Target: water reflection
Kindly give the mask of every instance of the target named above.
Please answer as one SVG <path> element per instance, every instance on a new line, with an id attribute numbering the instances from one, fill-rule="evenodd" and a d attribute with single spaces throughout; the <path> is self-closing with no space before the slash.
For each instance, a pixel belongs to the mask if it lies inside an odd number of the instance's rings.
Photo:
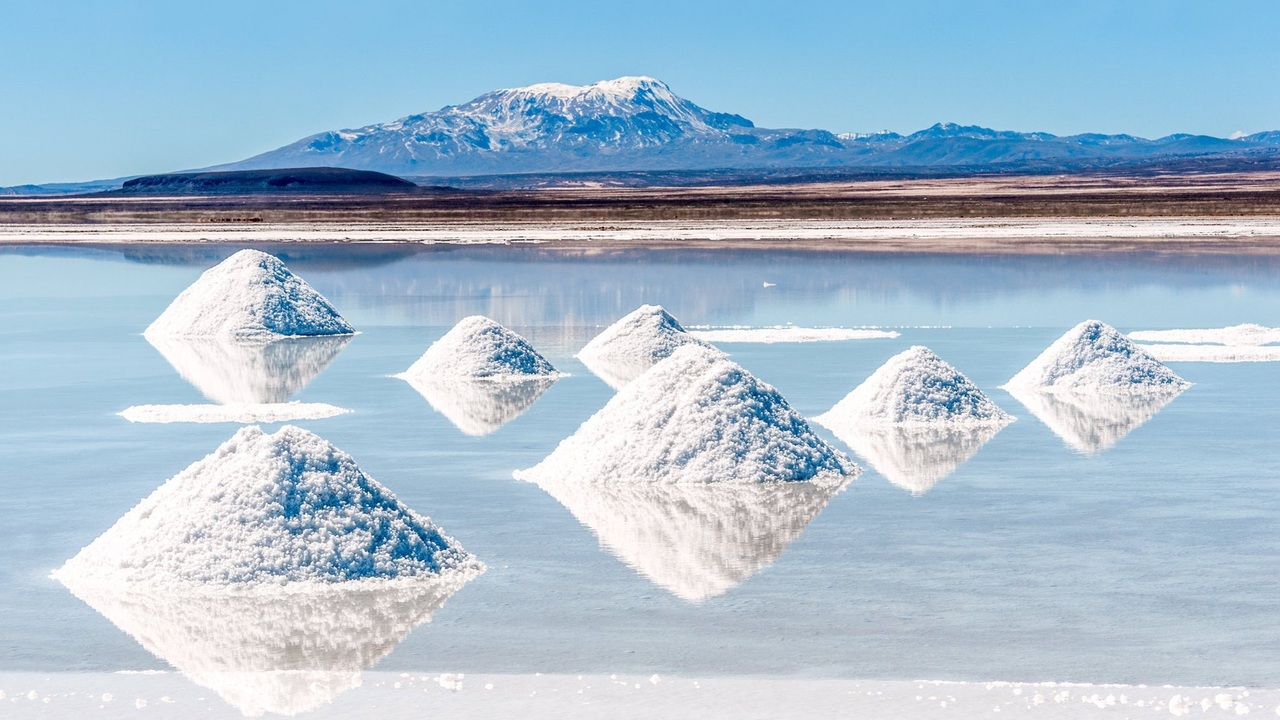
<path id="1" fill-rule="evenodd" d="M 610 358 L 595 356 L 581 356 L 577 358 L 590 371 L 612 388 L 618 390 L 637 378 L 661 359 L 639 358 Z"/>
<path id="2" fill-rule="evenodd" d="M 831 482 L 782 482 L 747 484 L 650 484 L 582 483 L 543 479 L 536 483 L 564 506 L 585 526 L 596 534 L 602 545 L 633 569 L 681 599 L 696 602 L 724 594 L 764 566 L 770 565 L 834 497 L 850 483 L 849 478 Z"/>
<path id="3" fill-rule="evenodd" d="M 169 663 L 190 680 L 213 691 L 248 717 L 266 714 L 297 715 L 330 703 L 339 694 L 361 685 L 361 672 L 391 652 L 416 626 L 430 621 L 435 613 L 469 578 L 456 575 L 380 585 L 350 583 L 300 590 L 286 586 L 265 591 L 223 591 L 155 592 L 64 581 L 70 591 L 157 657 Z"/>
<path id="4" fill-rule="evenodd" d="M 328 366 L 351 340 L 352 335 L 267 340 L 207 338 L 147 337 L 148 342 L 156 348 L 183 378 L 194 386 L 211 401 L 221 404 L 272 404 L 285 402 Z"/>
<path id="5" fill-rule="evenodd" d="M 917 495 L 923 494 L 962 465 L 999 432 L 1005 425 L 959 426 L 881 425 L 832 428 L 834 434 L 893 484 Z"/>
<path id="6" fill-rule="evenodd" d="M 519 381 L 449 378 L 415 375 L 409 376 L 399 376 L 425 398 L 432 408 L 443 415 L 463 433 L 472 436 L 482 436 L 493 432 L 523 413 L 557 381 L 558 377 L 537 377 Z"/>
<path id="7" fill-rule="evenodd" d="M 1103 395 L 1088 395 L 1020 390 L 1009 388 L 1010 394 L 1071 447 L 1085 454 L 1097 454 L 1109 448 L 1130 432 L 1146 422 L 1181 393 L 1183 389 Z"/>

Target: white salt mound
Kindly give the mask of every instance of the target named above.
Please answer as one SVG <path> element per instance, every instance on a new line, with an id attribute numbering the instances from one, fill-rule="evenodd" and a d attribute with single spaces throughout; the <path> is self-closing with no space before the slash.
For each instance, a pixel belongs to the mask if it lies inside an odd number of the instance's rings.
<path id="1" fill-rule="evenodd" d="M 1180 391 L 1191 385 L 1132 341 L 1107 324 L 1090 319 L 1077 325 L 1057 340 L 1005 385 L 1005 389 L 1044 392 L 1091 392 L 1096 391 L 1123 392 Z"/>
<path id="2" fill-rule="evenodd" d="M 55 573 L 59 579 L 166 589 L 186 587 L 381 580 L 480 572 L 484 566 L 425 518 L 403 505 L 392 493 L 361 471 L 351 457 L 310 432 L 288 425 L 270 436 L 254 425 L 240 430 L 217 450 L 166 482 Z"/>
<path id="3" fill-rule="evenodd" d="M 614 388 L 621 387 L 634 379 L 678 348 L 687 345 L 710 346 L 686 331 L 677 320 L 659 305 L 643 305 L 605 329 L 580 350 L 576 357 Z"/>
<path id="4" fill-rule="evenodd" d="M 430 346 L 423 356 L 398 377 L 403 379 L 424 377 L 497 380 L 506 379 L 521 380 L 540 377 L 555 377 L 559 375 L 553 366 L 524 338 L 487 317 L 476 315 L 462 319 L 446 334 Z"/>
<path id="5" fill-rule="evenodd" d="M 858 469 L 847 457 L 824 442 L 774 388 L 762 382 L 715 349 L 694 345 L 680 348 L 624 388 L 536 467 L 514 473 L 516 478 L 538 483 L 550 478 L 571 482 L 633 483 L 749 483 L 810 480 L 836 483 Z"/>
<path id="6" fill-rule="evenodd" d="M 826 413 L 814 418 L 816 422 L 833 429 L 859 425 L 883 425 L 940 424 L 1002 427 L 1015 419 L 1003 411 L 964 375 L 924 346 L 915 346 L 889 359 L 868 378 Z"/>
<path id="7" fill-rule="evenodd" d="M 246 249 L 238 252 L 202 274 L 198 280 L 180 294 L 171 304 L 145 331 L 146 336 L 209 337 L 261 337 L 339 335 L 352 334 L 354 330 L 322 295 L 288 270 L 278 258 L 258 250 Z"/>
<path id="8" fill-rule="evenodd" d="M 1234 346 L 1257 346 L 1280 343 L 1280 328 L 1274 328 L 1253 324 L 1242 324 L 1223 328 L 1197 329 L 1179 329 L 1156 331 L 1136 331 L 1129 334 L 1130 339 L 1146 342 L 1163 342 L 1197 344 L 1212 344 Z"/>

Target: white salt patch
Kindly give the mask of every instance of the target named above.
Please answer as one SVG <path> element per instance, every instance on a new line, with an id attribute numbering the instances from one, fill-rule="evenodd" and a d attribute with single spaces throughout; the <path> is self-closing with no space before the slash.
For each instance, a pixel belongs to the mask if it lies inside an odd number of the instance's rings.
<path id="1" fill-rule="evenodd" d="M 1139 346 L 1162 362 L 1200 362 L 1223 363 L 1265 362 L 1280 362 L 1280 346 L 1231 345 L 1161 344 Z"/>
<path id="2" fill-rule="evenodd" d="M 777 481 L 819 480 L 833 483 L 858 470 L 852 462 L 817 436 L 774 388 L 762 382 L 712 348 L 693 346 L 680 348 L 624 388 L 536 467 L 514 473 L 516 478 L 536 482 L 553 479 L 569 482 L 637 483 L 751 483 Z"/>
<path id="3" fill-rule="evenodd" d="M 204 273 L 198 280 L 180 294 L 173 302 L 146 330 L 146 336 L 253 337 L 337 335 L 350 334 L 355 331 L 322 295 L 288 270 L 278 258 L 256 250 L 246 249 L 238 252 Z"/>
<path id="4" fill-rule="evenodd" d="M 695 337 L 708 342 L 773 344 L 778 343 L 802 343 L 895 338 L 900 336 L 899 332 L 874 329 L 840 328 L 811 328 L 792 326 L 775 326 L 773 327 L 745 328 L 739 327 L 690 330 L 687 332 Z"/>
<path id="5" fill-rule="evenodd" d="M 525 380 L 454 379 L 429 376 L 403 377 L 435 410 L 443 415 L 465 435 L 482 436 L 493 432 L 520 415 L 557 381 L 558 377 L 536 377 Z"/>
<path id="6" fill-rule="evenodd" d="M 352 338 L 347 336 L 339 336 L 274 339 L 268 338 L 193 338 L 147 337 L 148 342 L 156 348 L 183 378 L 194 386 L 211 401 L 222 404 L 263 404 L 284 402 L 300 390 L 331 363 Z"/>
<path id="7" fill-rule="evenodd" d="M 1081 323 L 1068 331 L 1008 382 L 1004 388 L 1011 390 L 1050 392 L 1180 392 L 1190 385 L 1140 347 L 1110 326 L 1094 319 Z"/>
<path id="8" fill-rule="evenodd" d="M 1137 331 L 1129 333 L 1129 337 L 1134 340 L 1148 342 L 1201 344 L 1213 344 L 1233 346 L 1257 346 L 1280 343 L 1280 328 L 1274 328 L 1253 324 L 1242 324 L 1223 328 L 1201 329 L 1179 329 L 1155 331 Z"/>
<path id="9" fill-rule="evenodd" d="M 581 349 L 576 357 L 609 385 L 619 388 L 633 380 L 659 361 L 667 357 L 676 349 L 685 345 L 708 345 L 687 332 L 679 322 L 659 305 L 644 305 L 608 327 Z"/>
<path id="10" fill-rule="evenodd" d="M 860 425 L 899 425 L 1004 426 L 1015 419 L 998 407 L 965 376 L 924 346 L 914 346 L 889 359 L 867 379 L 827 412 L 813 419 L 825 426 L 832 428 Z"/>
<path id="11" fill-rule="evenodd" d="M 430 346 L 423 356 L 398 377 L 405 379 L 411 378 L 506 379 L 527 379 L 535 377 L 558 377 L 560 373 L 522 337 L 487 317 L 477 315 L 468 317 L 460 321 L 446 334 Z"/>
<path id="12" fill-rule="evenodd" d="M 848 483 L 848 478 L 838 482 L 707 483 L 642 484 L 638 483 L 584 482 L 547 473 L 536 482 L 597 536 L 599 543 L 628 566 L 677 597 L 693 603 L 723 594 L 776 560 L 786 548 Z"/>
<path id="13" fill-rule="evenodd" d="M 351 457 L 312 433 L 287 425 L 271 436 L 252 425 L 242 429 L 215 451 L 166 482 L 54 574 L 63 582 L 119 584 L 165 588 L 204 585 L 305 583 L 404 578 L 452 572 L 477 574 L 484 566 L 426 519 L 403 505 L 391 492 L 361 471 Z"/>
<path id="14" fill-rule="evenodd" d="M 430 621 L 434 613 L 471 577 L 461 572 L 403 579 L 394 583 L 355 582 L 287 585 L 282 587 L 188 588 L 177 590 L 69 583 L 69 589 L 153 654 L 177 668 L 185 679 L 212 690 L 248 717 L 271 713 L 296 716 L 331 702 L 338 694 L 362 685 L 362 671 L 389 654 L 416 626 Z M 101 700 L 111 702 L 109 693 Z"/>
<path id="15" fill-rule="evenodd" d="M 324 419 L 351 412 L 350 410 L 323 403 L 288 402 L 267 404 L 234 404 L 222 405 L 200 404 L 178 405 L 143 405 L 130 407 L 118 414 L 133 423 L 268 423 L 304 420 Z"/>

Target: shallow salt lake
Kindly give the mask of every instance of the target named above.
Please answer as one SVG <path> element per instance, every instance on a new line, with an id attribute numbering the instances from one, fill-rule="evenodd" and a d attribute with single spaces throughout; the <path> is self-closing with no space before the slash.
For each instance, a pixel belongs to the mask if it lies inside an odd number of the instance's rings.
<path id="1" fill-rule="evenodd" d="M 0 676 L 180 669 L 199 684 L 199 652 L 187 653 L 155 616 L 154 652 L 47 576 L 158 485 L 232 436 L 235 423 L 131 423 L 116 414 L 132 406 L 294 401 L 329 404 L 352 412 L 298 423 L 352 454 L 362 468 L 488 563 L 489 570 L 448 599 L 427 625 L 392 617 L 382 645 L 361 655 L 378 672 L 718 677 L 767 676 L 812 680 L 935 680 L 1270 686 L 1280 682 L 1280 367 L 1272 363 L 1175 363 L 1173 369 L 1196 385 L 1161 408 L 1028 408 L 998 388 L 1072 324 L 1091 317 L 1125 331 L 1280 323 L 1280 260 L 1266 258 L 877 256 L 865 254 L 610 250 L 567 253 L 535 247 L 265 246 L 328 297 L 361 332 L 348 342 L 255 355 L 224 348 L 156 348 L 140 333 L 202 270 L 236 249 L 225 246 L 120 246 L 105 248 L 25 248 L 0 251 Z M 778 389 L 805 416 L 826 411 L 895 352 L 923 343 L 966 374 L 1017 420 L 990 438 L 928 442 L 879 437 L 856 454 L 824 427 L 815 429 L 867 469 L 841 491 L 818 497 L 561 497 L 510 476 L 537 463 L 612 396 L 613 390 L 572 357 L 602 327 L 644 302 L 662 304 L 687 326 L 876 327 L 900 336 L 798 344 L 720 343 L 735 361 Z M 522 396 L 434 396 L 438 411 L 399 374 L 459 318 L 483 313 L 523 334 L 569 377 Z M 317 610 L 346 618 L 358 604 Z M 233 629 L 238 609 L 220 608 Z"/>

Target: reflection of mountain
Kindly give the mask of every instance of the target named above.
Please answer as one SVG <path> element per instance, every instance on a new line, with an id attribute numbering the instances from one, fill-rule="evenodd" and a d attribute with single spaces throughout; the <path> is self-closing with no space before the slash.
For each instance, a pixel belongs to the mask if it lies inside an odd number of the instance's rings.
<path id="1" fill-rule="evenodd" d="M 1005 425 L 962 425 L 938 423 L 933 424 L 894 425 L 890 424 L 851 426 L 833 429 L 837 437 L 847 444 L 892 483 L 915 494 L 923 494 L 965 462 L 1002 429 Z"/>
<path id="2" fill-rule="evenodd" d="M 1144 392 L 1088 395 L 1026 391 L 1009 388 L 1009 393 L 1069 445 L 1086 454 L 1094 454 L 1109 448 L 1130 432 L 1147 421 L 1182 392 L 1182 388 Z"/>
<path id="3" fill-rule="evenodd" d="M 773 562 L 832 498 L 849 483 L 848 477 L 833 481 L 778 482 L 743 484 L 708 483 L 662 484 L 582 483 L 542 478 L 536 483 L 573 513 L 578 521 L 596 533 L 601 543 L 625 563 L 681 599 L 695 602 L 722 594 L 747 579 L 755 571 Z"/>
<path id="4" fill-rule="evenodd" d="M 249 404 L 284 403 L 328 366 L 351 339 L 350 335 L 320 337 L 290 338 L 269 341 L 221 338 L 146 337 L 149 341 L 180 374 L 210 400 L 223 404 L 242 403 Z"/>
<path id="5" fill-rule="evenodd" d="M 155 655 L 174 666 L 192 681 L 214 691 L 248 717 L 272 713 L 296 715 L 329 703 L 339 694 L 361 684 L 361 672 L 392 651 L 415 626 L 426 622 L 470 577 L 457 573 L 436 578 L 383 584 L 360 582 L 261 592 L 214 591 L 165 593 L 69 582 L 68 589 Z"/>
<path id="6" fill-rule="evenodd" d="M 480 436 L 492 433 L 527 410 L 560 376 L 538 377 L 525 380 L 498 380 L 451 378 L 440 378 L 432 376 L 402 376 L 431 406 L 466 435 Z"/>

